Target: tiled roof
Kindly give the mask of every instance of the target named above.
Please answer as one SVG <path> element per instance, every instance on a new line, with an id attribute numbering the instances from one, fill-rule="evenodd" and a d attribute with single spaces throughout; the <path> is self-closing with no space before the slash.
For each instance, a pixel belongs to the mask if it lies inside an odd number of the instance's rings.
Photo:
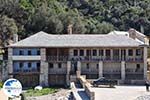
<path id="1" fill-rule="evenodd" d="M 139 42 L 133 39 L 123 35 L 108 34 L 106 35 L 94 35 L 80 34 L 62 35 L 56 35 L 48 34 L 44 32 L 39 32 L 35 34 L 14 44 L 9 45 L 9 47 L 135 47 L 143 44 Z"/>

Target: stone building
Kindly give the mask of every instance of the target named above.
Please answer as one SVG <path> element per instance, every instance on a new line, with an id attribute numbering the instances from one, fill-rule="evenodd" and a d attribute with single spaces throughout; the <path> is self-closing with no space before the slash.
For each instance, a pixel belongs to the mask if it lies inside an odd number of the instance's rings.
<path id="1" fill-rule="evenodd" d="M 64 85 L 69 84 L 70 80 L 70 76 L 76 76 L 76 71 L 78 74 L 85 75 L 87 79 L 96 79 L 99 77 L 105 77 L 111 79 L 117 79 L 119 83 L 132 83 L 143 82 L 147 77 L 147 40 L 143 41 L 137 40 L 136 37 L 139 38 L 134 34 L 134 38 L 129 36 L 117 34 L 95 35 L 67 34 L 69 35 L 56 35 L 48 34 L 44 32 L 39 32 L 27 38 L 16 43 L 12 44 L 8 46 L 8 71 L 9 77 L 13 77 L 18 79 L 22 82 L 23 86 L 34 86 L 39 84 L 47 86 L 58 85 Z"/>

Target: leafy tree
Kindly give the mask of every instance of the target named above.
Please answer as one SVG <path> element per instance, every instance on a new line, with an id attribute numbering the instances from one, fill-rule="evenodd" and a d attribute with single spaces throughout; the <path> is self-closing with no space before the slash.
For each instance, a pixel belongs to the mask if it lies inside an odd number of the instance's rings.
<path id="1" fill-rule="evenodd" d="M 8 45 L 9 44 L 9 40 L 11 40 L 13 36 L 13 34 L 17 34 L 18 30 L 17 26 L 14 19 L 10 18 L 6 17 L 8 16 L 3 16 L 1 17 L 0 18 L 0 38 L 1 42 L 0 40 L 0 45 L 3 46 L 3 47 Z"/>
<path id="2" fill-rule="evenodd" d="M 30 35 L 39 31 L 44 31 L 53 34 L 66 34 L 68 25 L 71 24 L 73 25 L 73 33 L 76 34 L 105 34 L 115 29 L 116 30 L 121 30 L 126 31 L 130 28 L 134 28 L 142 32 L 147 35 L 150 35 L 149 33 L 150 29 L 150 0 L 0 0 L 0 16 L 6 16 L 11 19 L 13 19 L 18 29 L 18 33 L 20 38 L 22 39 Z"/>

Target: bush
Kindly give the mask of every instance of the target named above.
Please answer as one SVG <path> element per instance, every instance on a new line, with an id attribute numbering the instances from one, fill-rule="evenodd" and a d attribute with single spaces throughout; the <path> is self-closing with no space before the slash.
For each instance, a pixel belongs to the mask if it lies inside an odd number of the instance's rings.
<path id="1" fill-rule="evenodd" d="M 3 86 L 3 82 L 0 82 L 0 88 L 4 87 Z"/>
<path id="2" fill-rule="evenodd" d="M 36 96 L 40 96 L 54 93 L 58 91 L 58 89 L 56 88 L 44 88 L 41 90 L 28 89 L 25 93 L 26 98 L 27 97 Z"/>
<path id="3" fill-rule="evenodd" d="M 27 100 L 25 94 L 23 92 L 21 95 L 20 93 L 21 99 L 22 100 Z"/>

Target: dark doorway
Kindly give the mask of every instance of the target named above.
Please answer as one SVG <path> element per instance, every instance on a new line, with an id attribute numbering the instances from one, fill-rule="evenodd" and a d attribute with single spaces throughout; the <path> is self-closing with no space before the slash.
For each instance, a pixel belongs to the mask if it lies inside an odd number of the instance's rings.
<path id="1" fill-rule="evenodd" d="M 72 61 L 71 64 L 71 70 L 70 74 L 76 74 L 77 68 L 77 61 Z"/>

